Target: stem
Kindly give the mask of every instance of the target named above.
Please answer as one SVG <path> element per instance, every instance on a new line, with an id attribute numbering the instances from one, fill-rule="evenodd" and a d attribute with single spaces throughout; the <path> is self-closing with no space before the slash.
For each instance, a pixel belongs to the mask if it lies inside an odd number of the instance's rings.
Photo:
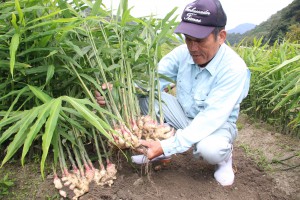
<path id="1" fill-rule="evenodd" d="M 81 83 L 81 85 L 88 95 L 93 102 L 93 103 L 97 104 L 97 103 L 94 97 L 90 91 L 87 87 L 86 85 L 77 71 L 72 63 L 68 62 L 67 65 L 70 65 L 77 77 Z M 103 120 L 108 124 L 109 124 L 106 117 L 105 117 L 103 113 L 99 111 L 99 113 Z M 65 55 L 66 55 L 64 51 L 63 50 L 62 48 L 62 53 L 63 51 Z M 103 91 L 101 91 L 102 93 L 100 94 L 103 94 Z"/>
<path id="2" fill-rule="evenodd" d="M 95 142 L 96 150 L 98 156 L 98 160 L 101 167 L 102 164 L 102 159 L 99 147 L 99 145 L 96 134 L 94 129 L 92 129 L 93 137 Z"/>
<path id="3" fill-rule="evenodd" d="M 159 112 L 160 120 L 160 124 L 164 124 L 164 115 L 162 109 L 161 95 L 160 84 L 158 70 L 156 70 L 156 71 L 155 75 L 156 73 L 157 88 L 158 98 Z M 158 65 L 157 56 L 157 51 L 158 47 L 157 45 L 159 44 L 156 44 L 154 59 L 154 66 L 157 66 Z"/>
<path id="4" fill-rule="evenodd" d="M 59 145 L 59 151 L 60 155 L 59 158 L 61 158 L 61 162 L 64 169 L 67 169 L 67 167 L 64 155 L 62 146 L 60 136 L 58 137 Z"/>
<path id="5" fill-rule="evenodd" d="M 52 169 L 54 174 L 54 177 L 58 177 L 57 176 L 56 166 L 55 168 L 53 163 L 52 165 Z"/>
<path id="6" fill-rule="evenodd" d="M 67 176 L 67 171 L 65 171 L 65 167 L 64 169 L 61 157 L 59 157 L 60 168 L 62 173 L 62 176 Z"/>
<path id="7" fill-rule="evenodd" d="M 129 115 L 130 111 L 130 107 L 129 109 L 130 104 L 128 103 L 131 90 L 129 90 L 130 86 L 129 84 L 130 80 L 127 76 L 128 73 L 126 69 L 127 68 L 126 65 L 125 51 L 123 39 L 123 29 L 120 29 L 122 30 L 118 32 L 118 28 L 114 29 L 114 30 L 119 41 L 121 54 L 121 63 L 120 61 L 121 66 L 119 76 L 119 80 L 121 83 L 122 84 L 127 86 L 128 91 L 123 87 L 120 88 L 120 92 L 122 100 L 122 104 L 123 108 L 122 111 L 124 112 L 123 117 L 123 118 L 127 124 L 130 124 L 130 119 Z"/>
<path id="8" fill-rule="evenodd" d="M 84 172 L 82 163 L 80 159 L 78 151 L 76 147 L 75 148 L 74 146 L 73 151 L 75 155 L 75 158 L 79 168 L 81 175 L 82 176 L 84 176 Z"/>
<path id="9" fill-rule="evenodd" d="M 127 71 L 128 76 L 128 80 L 132 80 L 133 81 L 129 81 L 129 86 L 128 86 L 130 90 L 129 95 L 130 93 L 129 101 L 129 105 L 133 106 L 132 107 L 132 116 L 134 119 L 134 116 L 139 117 L 141 112 L 140 111 L 139 103 L 136 95 L 135 94 L 136 92 L 134 83 L 133 78 L 132 72 L 131 68 L 128 68 L 128 73 Z"/>
<path id="10" fill-rule="evenodd" d="M 115 115 L 121 120 L 122 119 L 120 114 L 117 108 L 116 103 L 115 103 L 110 89 L 107 90 L 109 99 L 111 104 L 112 104 L 112 110 L 113 110 Z M 97 62 L 102 78 L 107 86 L 109 85 L 105 74 L 103 68 L 100 58 L 98 56 L 95 56 L 95 58 Z M 98 51 L 95 44 L 90 28 L 87 25 L 86 27 L 89 39 L 91 43 L 91 45 L 95 54 L 96 55 L 98 55 Z"/>
<path id="11" fill-rule="evenodd" d="M 88 167 L 87 166 L 88 164 L 87 159 L 91 165 L 91 163 L 90 160 L 88 156 L 85 148 L 81 138 L 77 131 L 77 130 L 74 129 L 75 137 L 75 138 L 77 142 L 80 154 L 83 161 L 84 166 Z"/>
<path id="12" fill-rule="evenodd" d="M 281 161 L 285 161 L 297 156 L 299 155 L 297 154 L 293 154 L 295 155 L 291 155 L 291 156 L 284 159 L 278 160 Z"/>
<path id="13" fill-rule="evenodd" d="M 108 155 L 103 141 L 101 137 L 101 135 L 99 135 L 99 138 L 104 152 L 106 159 L 108 159 Z"/>
<path id="14" fill-rule="evenodd" d="M 288 168 L 282 169 L 282 171 L 285 171 L 290 170 L 295 168 L 300 167 L 300 163 L 299 165 L 292 166 Z"/>
<path id="15" fill-rule="evenodd" d="M 68 156 L 74 170 L 78 168 L 77 167 L 74 159 L 73 158 L 73 157 L 67 144 L 65 144 L 65 146 L 67 150 Z"/>

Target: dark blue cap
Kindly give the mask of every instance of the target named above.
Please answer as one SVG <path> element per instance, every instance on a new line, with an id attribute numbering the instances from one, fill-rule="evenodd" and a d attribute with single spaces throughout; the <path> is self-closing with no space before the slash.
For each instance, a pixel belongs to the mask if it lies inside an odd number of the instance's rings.
<path id="1" fill-rule="evenodd" d="M 184 10 L 181 18 L 182 20 L 178 26 L 175 30 L 175 33 L 180 33 L 188 35 L 197 38 L 205 38 L 213 31 L 215 27 L 223 27 L 226 25 L 227 19 L 226 15 L 219 0 L 196 0 L 186 6 Z"/>

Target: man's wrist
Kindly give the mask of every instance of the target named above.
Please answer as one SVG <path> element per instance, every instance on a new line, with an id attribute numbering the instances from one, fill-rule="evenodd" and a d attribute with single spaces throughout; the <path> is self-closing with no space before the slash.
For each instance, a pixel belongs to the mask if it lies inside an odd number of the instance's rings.
<path id="1" fill-rule="evenodd" d="M 174 148 L 175 146 L 175 138 L 174 136 L 167 139 L 163 140 L 160 141 L 160 142 L 164 157 L 165 156 L 170 156 L 177 153 L 176 148 Z"/>

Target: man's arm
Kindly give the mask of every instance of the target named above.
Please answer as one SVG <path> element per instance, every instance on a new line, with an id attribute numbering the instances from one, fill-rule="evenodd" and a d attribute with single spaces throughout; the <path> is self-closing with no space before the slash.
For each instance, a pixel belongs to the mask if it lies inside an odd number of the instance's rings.
<path id="1" fill-rule="evenodd" d="M 210 92 L 205 101 L 206 106 L 194 119 L 189 126 L 182 130 L 181 129 L 177 130 L 176 135 L 168 139 L 161 141 L 161 145 L 166 156 L 171 155 L 177 153 L 181 153 L 188 150 L 193 144 L 198 142 L 212 133 L 223 125 L 227 121 L 235 106 L 239 106 L 239 104 L 243 95 L 244 88 L 248 81 L 249 77 L 248 70 L 246 69 L 235 72 L 237 71 L 230 71 L 226 73 L 226 76 L 221 76 L 218 82 Z"/>

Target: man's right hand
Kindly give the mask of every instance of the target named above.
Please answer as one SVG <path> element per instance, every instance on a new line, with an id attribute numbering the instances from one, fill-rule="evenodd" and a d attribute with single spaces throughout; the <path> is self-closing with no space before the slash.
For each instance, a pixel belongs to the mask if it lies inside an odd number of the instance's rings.
<path id="1" fill-rule="evenodd" d="M 169 85 L 165 88 L 164 87 L 164 92 L 169 93 L 172 89 L 176 87 L 177 86 L 173 83 L 172 83 Z"/>
<path id="2" fill-rule="evenodd" d="M 143 154 L 147 154 L 145 155 L 147 156 L 149 160 L 153 160 L 152 159 L 161 155 L 164 153 L 160 142 L 158 141 L 152 141 L 140 140 L 140 144 L 147 148 L 146 152 L 143 151 L 146 150 L 142 148 L 137 150 L 139 152 Z"/>
<path id="3" fill-rule="evenodd" d="M 106 106 L 106 102 L 104 96 L 102 96 L 100 92 L 96 90 L 95 93 L 95 97 L 98 104 L 102 107 Z M 104 84 L 106 83 L 102 84 L 102 90 L 106 90 L 109 86 L 109 88 L 111 91 L 113 86 L 111 83 Z"/>

